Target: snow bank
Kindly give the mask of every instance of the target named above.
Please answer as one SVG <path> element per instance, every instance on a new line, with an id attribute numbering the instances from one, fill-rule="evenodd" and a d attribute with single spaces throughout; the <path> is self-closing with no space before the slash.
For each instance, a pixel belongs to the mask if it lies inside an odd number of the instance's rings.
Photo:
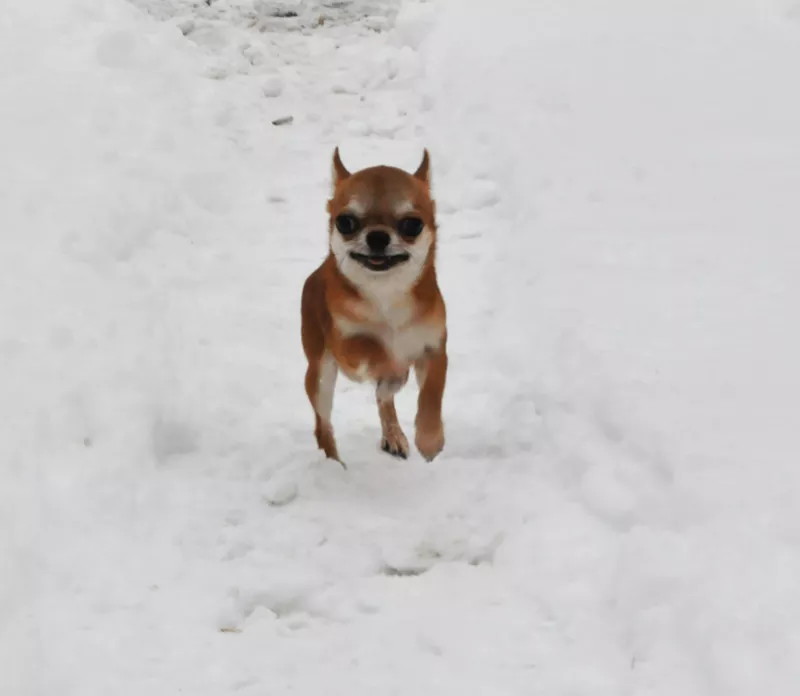
<path id="1" fill-rule="evenodd" d="M 76 461 L 89 461 L 104 467 L 139 464 L 150 455 L 154 412 L 159 396 L 170 389 L 164 382 L 164 324 L 169 296 L 161 282 L 165 259 L 187 262 L 193 247 L 216 233 L 215 214 L 234 207 L 241 167 L 231 161 L 231 149 L 210 127 L 211 121 L 190 56 L 178 33 L 153 23 L 123 2 L 68 2 L 20 10 L 13 22 L 4 23 L 4 65 L 16 65 L 3 79 L 9 97 L 0 127 L 5 163 L 4 172 L 3 301 L 3 342 L 13 383 L 7 411 L 16 422 L 17 457 L 36 446 L 44 458 L 54 455 L 62 462 L 66 452 L 80 453 Z"/>
<path id="2" fill-rule="evenodd" d="M 201 267 L 232 273 L 212 248 L 215 241 L 231 233 L 228 227 L 249 204 L 246 159 L 214 125 L 221 106 L 209 95 L 192 51 L 178 31 L 151 21 L 124 1 L 19 3 L 7 9 L 0 29 L 0 89 L 4 95 L 0 118 L 0 205 L 2 224 L 0 239 L 0 349 L 4 371 L 0 408 L 5 425 L 0 444 L 4 504 L 0 516 L 4 544 L 0 620 L 8 619 L 0 653 L 22 657 L 2 661 L 20 671 L 7 694 L 33 693 L 20 686 L 41 651 L 41 641 L 27 646 L 22 621 L 32 617 L 29 601 L 48 584 L 43 559 L 54 553 L 50 526 L 57 518 L 58 500 L 74 500 L 55 488 L 58 480 L 71 487 L 84 474 L 109 476 L 151 470 L 164 456 L 191 449 L 201 435 L 174 415 L 175 408 L 191 409 L 182 373 L 195 348 L 182 345 L 197 316 L 184 313 L 175 322 L 174 305 L 202 275 Z M 40 617 L 38 630 L 47 634 L 53 622 Z"/>
<path id="3" fill-rule="evenodd" d="M 527 571 L 536 579 L 538 600 L 557 625 L 575 625 L 577 634 L 550 641 L 542 692 L 608 693 L 718 694 L 787 693 L 798 682 L 799 601 L 791 587 L 800 559 L 793 540 L 800 524 L 793 502 L 800 492 L 797 461 L 800 412 L 794 396 L 800 386 L 800 332 L 793 317 L 800 294 L 800 252 L 794 227 L 800 213 L 798 151 L 799 98 L 788 86 L 785 67 L 799 60 L 797 38 L 754 4 L 648 5 L 646 14 L 623 2 L 594 11 L 581 2 L 535 7 L 525 3 L 448 3 L 427 49 L 439 183 L 452 209 L 480 206 L 481 244 L 467 277 L 480 279 L 480 302 L 495 307 L 482 335 L 496 335 L 503 367 L 516 377 L 519 391 L 533 398 L 542 421 L 534 440 L 554 458 L 530 484 L 531 491 L 558 480 L 563 497 L 529 529 L 519 528 L 508 563 L 531 558 Z M 556 535 L 553 563 L 570 572 L 548 585 L 542 535 Z M 579 509 L 611 533 L 564 525 Z M 483 186 L 492 181 L 495 204 L 486 213 Z M 451 238 L 464 233 L 454 216 Z"/>

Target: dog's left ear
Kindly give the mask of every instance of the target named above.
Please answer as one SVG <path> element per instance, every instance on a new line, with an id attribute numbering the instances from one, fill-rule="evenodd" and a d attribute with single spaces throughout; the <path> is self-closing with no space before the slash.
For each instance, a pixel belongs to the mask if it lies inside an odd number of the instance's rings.
<path id="1" fill-rule="evenodd" d="M 350 177 L 351 174 L 344 165 L 340 157 L 338 145 L 334 150 L 333 159 L 333 182 L 335 187 L 342 181 Z"/>
<path id="2" fill-rule="evenodd" d="M 428 186 L 430 185 L 430 157 L 427 148 L 424 150 L 422 162 L 414 173 L 414 177 L 418 179 Z"/>

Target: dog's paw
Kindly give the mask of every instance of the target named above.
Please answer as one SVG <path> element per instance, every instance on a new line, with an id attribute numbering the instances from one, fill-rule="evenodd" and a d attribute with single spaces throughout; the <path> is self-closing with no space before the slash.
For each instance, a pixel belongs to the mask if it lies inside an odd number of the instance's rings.
<path id="1" fill-rule="evenodd" d="M 418 426 L 416 431 L 415 444 L 420 453 L 427 461 L 431 461 L 443 450 L 445 442 L 443 426 L 439 423 L 436 427 L 431 428 Z"/>
<path id="2" fill-rule="evenodd" d="M 390 429 L 387 434 L 382 437 L 381 444 L 381 449 L 393 456 L 405 459 L 408 457 L 409 449 L 409 443 L 404 433 L 399 426 Z"/>

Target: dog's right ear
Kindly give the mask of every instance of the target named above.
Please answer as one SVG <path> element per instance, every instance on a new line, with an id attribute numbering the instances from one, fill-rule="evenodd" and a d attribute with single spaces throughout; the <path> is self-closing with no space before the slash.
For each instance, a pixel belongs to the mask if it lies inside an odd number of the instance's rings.
<path id="1" fill-rule="evenodd" d="M 338 146 L 334 149 L 333 160 L 333 183 L 335 188 L 343 181 L 351 176 L 351 174 L 344 165 L 341 160 Z"/>

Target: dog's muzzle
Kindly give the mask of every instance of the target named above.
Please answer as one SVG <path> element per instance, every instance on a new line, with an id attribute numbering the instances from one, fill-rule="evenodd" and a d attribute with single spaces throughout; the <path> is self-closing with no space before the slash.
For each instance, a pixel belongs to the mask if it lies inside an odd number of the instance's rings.
<path id="1" fill-rule="evenodd" d="M 394 267 L 408 261 L 410 257 L 409 253 L 404 253 L 392 255 L 388 255 L 381 253 L 376 253 L 364 254 L 356 252 L 351 252 L 350 257 L 369 270 L 380 272 L 389 270 Z"/>

